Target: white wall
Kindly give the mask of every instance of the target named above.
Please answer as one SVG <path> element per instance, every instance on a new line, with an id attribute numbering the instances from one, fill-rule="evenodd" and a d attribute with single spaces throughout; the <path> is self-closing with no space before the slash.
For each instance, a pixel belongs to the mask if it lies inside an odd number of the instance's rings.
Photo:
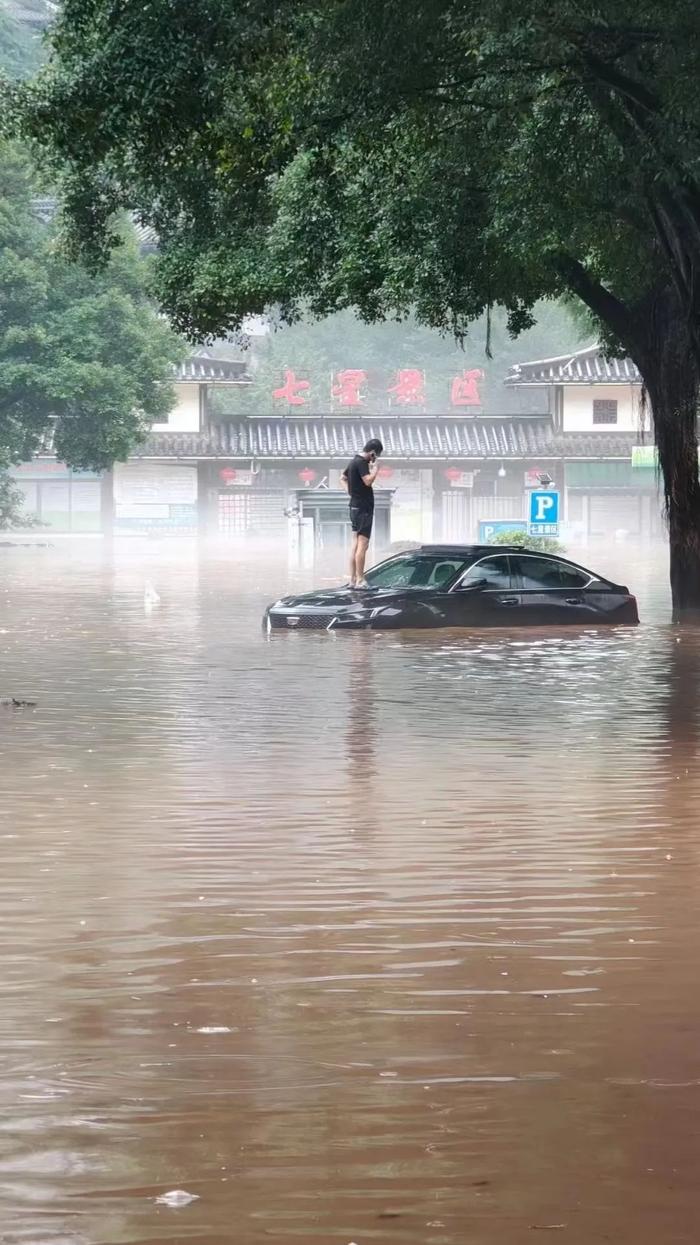
<path id="1" fill-rule="evenodd" d="M 563 388 L 563 429 L 570 432 L 591 431 L 603 433 L 607 431 L 638 431 L 640 426 L 640 413 L 641 391 L 640 386 L 624 385 L 609 385 L 593 384 Z M 611 400 L 618 402 L 618 416 L 616 424 L 593 424 L 593 400 Z M 647 414 L 647 427 L 650 420 Z"/>
<path id="2" fill-rule="evenodd" d="M 379 484 L 395 490 L 393 499 L 391 517 L 391 541 L 431 541 L 433 532 L 433 489 L 431 468 L 395 469 L 393 475 L 385 481 L 380 480 Z"/>
<path id="3" fill-rule="evenodd" d="M 153 424 L 153 431 L 175 431 L 198 432 L 200 427 L 199 406 L 199 384 L 194 382 L 185 382 L 175 384 L 176 404 L 170 413 L 167 422 Z"/>

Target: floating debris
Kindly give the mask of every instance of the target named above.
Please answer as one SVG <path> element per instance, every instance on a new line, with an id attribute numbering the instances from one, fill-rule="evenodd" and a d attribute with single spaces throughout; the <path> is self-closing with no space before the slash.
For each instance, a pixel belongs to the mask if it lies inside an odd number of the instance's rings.
<path id="1" fill-rule="evenodd" d="M 174 1190 L 155 1198 L 156 1204 L 166 1205 L 172 1208 L 181 1208 L 186 1206 L 199 1199 L 199 1195 L 193 1194 L 183 1190 Z"/>
<path id="2" fill-rule="evenodd" d="M 35 708 L 37 703 L 37 702 L 12 697 L 10 698 L 0 700 L 0 707 L 13 709 L 28 708 Z"/>
<path id="3" fill-rule="evenodd" d="M 19 548 L 54 548 L 55 546 L 49 542 L 41 541 L 29 541 L 3 540 L 0 543 L 0 547 Z"/>

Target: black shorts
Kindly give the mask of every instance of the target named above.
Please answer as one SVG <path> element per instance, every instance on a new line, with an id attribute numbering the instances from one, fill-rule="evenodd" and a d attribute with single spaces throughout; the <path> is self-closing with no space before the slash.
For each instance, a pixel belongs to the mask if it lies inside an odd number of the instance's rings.
<path id="1" fill-rule="evenodd" d="M 371 536 L 373 523 L 373 510 L 351 504 L 350 507 L 350 520 L 353 533 L 365 537 L 369 540 Z"/>

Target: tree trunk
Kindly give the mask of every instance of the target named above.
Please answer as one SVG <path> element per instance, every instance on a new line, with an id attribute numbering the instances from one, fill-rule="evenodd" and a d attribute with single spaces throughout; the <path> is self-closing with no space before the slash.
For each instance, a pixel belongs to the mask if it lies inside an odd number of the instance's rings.
<path id="1" fill-rule="evenodd" d="M 698 466 L 698 401 L 700 390 L 700 369 L 686 319 L 677 312 L 676 298 L 672 296 L 656 301 L 650 320 L 645 347 L 638 360 L 651 404 L 656 442 L 663 482 L 670 541 L 670 572 L 674 621 L 695 616 L 700 621 L 700 482 Z"/>
<path id="2" fill-rule="evenodd" d="M 682 290 L 679 283 L 669 283 L 660 263 L 660 283 L 632 308 L 620 301 L 578 261 L 566 253 L 556 257 L 556 268 L 570 290 L 582 300 L 630 354 L 640 370 L 650 402 L 663 482 L 670 541 L 670 572 L 674 620 L 693 617 L 700 622 L 700 483 L 698 465 L 698 406 L 700 391 L 700 280 L 693 279 L 690 290 Z"/>

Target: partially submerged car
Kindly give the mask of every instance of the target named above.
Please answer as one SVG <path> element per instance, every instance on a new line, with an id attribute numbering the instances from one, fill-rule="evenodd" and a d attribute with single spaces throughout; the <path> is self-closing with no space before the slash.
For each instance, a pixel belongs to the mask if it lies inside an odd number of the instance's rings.
<path id="1" fill-rule="evenodd" d="M 616 584 L 561 557 L 509 546 L 426 545 L 394 556 L 374 566 L 366 575 L 368 587 L 324 589 L 282 598 L 266 609 L 263 622 L 267 630 L 321 629 L 332 630 L 511 626 L 611 625 L 639 623 L 637 603 L 627 587 Z"/>

